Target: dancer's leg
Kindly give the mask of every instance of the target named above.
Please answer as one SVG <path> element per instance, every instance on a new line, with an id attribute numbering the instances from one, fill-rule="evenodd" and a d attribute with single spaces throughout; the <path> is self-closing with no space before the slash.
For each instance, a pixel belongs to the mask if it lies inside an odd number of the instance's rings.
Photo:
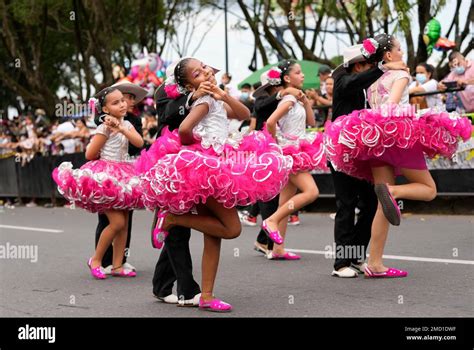
<path id="1" fill-rule="evenodd" d="M 129 215 L 128 211 L 122 211 L 123 219 L 124 217 L 125 223 L 123 229 L 116 235 L 113 241 L 113 269 L 114 273 L 120 273 L 122 270 L 122 266 L 124 257 L 124 253 L 126 245 L 128 232 L 128 225 Z"/>
<path id="2" fill-rule="evenodd" d="M 111 244 L 116 235 L 126 229 L 126 219 L 121 211 L 117 210 L 109 210 L 105 212 L 109 221 L 109 225 L 105 228 L 100 236 L 99 242 L 98 242 L 94 256 L 92 258 L 91 266 L 93 268 L 101 266 L 102 259 L 106 251 Z"/>
<path id="3" fill-rule="evenodd" d="M 301 192 L 293 196 L 279 207 L 277 211 L 269 218 L 267 219 L 267 223 L 270 229 L 274 231 L 279 227 L 280 221 L 286 219 L 292 213 L 313 202 L 319 196 L 319 190 L 312 176 L 308 171 L 290 175 L 290 180 L 291 184 L 301 191 Z"/>
<path id="4" fill-rule="evenodd" d="M 293 183 L 289 182 L 284 188 L 280 194 L 279 203 L 279 207 L 283 205 L 287 205 L 289 203 L 290 206 L 292 206 L 291 198 L 296 194 L 297 190 L 296 186 Z M 279 222 L 278 229 L 281 236 L 285 239 L 288 223 L 288 215 Z M 278 255 L 283 255 L 285 252 L 284 247 L 284 243 L 280 245 L 274 244 L 273 247 L 273 252 Z M 292 209 L 291 207 L 288 209 Z"/>
<path id="5" fill-rule="evenodd" d="M 215 237 L 227 239 L 232 239 L 238 237 L 241 232 L 241 224 L 238 215 L 237 210 L 233 208 L 228 209 L 224 207 L 213 198 L 208 198 L 204 205 L 209 209 L 211 215 L 194 215 L 189 213 L 182 215 L 167 214 L 163 229 L 168 230 L 174 226 L 181 226 L 191 228 Z"/>
<path id="6" fill-rule="evenodd" d="M 372 225 L 372 231 L 369 250 L 370 254 L 368 261 L 369 268 L 374 272 L 383 272 L 388 269 L 383 264 L 382 258 L 389 228 L 389 224 L 383 212 L 381 205 L 379 201 L 375 216 Z M 383 184 L 387 183 L 390 185 L 394 185 L 394 172 L 392 167 L 388 166 L 381 167 L 376 167 L 372 168 L 372 172 L 375 184 Z"/>
<path id="7" fill-rule="evenodd" d="M 429 171 L 427 170 L 422 170 L 406 169 L 402 168 L 401 173 L 410 183 L 402 185 L 389 186 L 389 190 L 394 198 L 400 198 L 412 200 L 429 201 L 433 200 L 436 196 L 437 192 L 436 185 Z"/>

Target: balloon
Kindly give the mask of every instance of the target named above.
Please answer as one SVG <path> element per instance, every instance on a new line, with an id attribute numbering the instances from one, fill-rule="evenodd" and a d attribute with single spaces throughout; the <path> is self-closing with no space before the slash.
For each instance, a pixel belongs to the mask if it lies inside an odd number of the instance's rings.
<path id="1" fill-rule="evenodd" d="M 149 53 L 145 47 L 143 53 L 140 53 L 137 58 L 132 61 L 130 72 L 128 77 L 132 82 L 141 86 L 149 91 L 149 95 L 153 95 L 154 90 L 164 81 L 164 62 L 157 53 Z"/>
<path id="2" fill-rule="evenodd" d="M 132 80 L 136 79 L 137 75 L 138 76 L 140 68 L 139 66 L 134 66 L 131 68 L 130 75 L 132 79 Z"/>
<path id="3" fill-rule="evenodd" d="M 434 48 L 439 51 L 447 51 L 455 48 L 456 47 L 456 43 L 453 41 L 451 41 L 446 38 L 439 38 L 436 43 Z"/>
<path id="4" fill-rule="evenodd" d="M 440 22 L 433 18 L 426 24 L 424 31 L 423 39 L 427 47 L 427 51 L 428 55 L 431 55 L 433 48 L 435 44 L 438 40 L 440 36 L 441 29 L 441 25 Z"/>

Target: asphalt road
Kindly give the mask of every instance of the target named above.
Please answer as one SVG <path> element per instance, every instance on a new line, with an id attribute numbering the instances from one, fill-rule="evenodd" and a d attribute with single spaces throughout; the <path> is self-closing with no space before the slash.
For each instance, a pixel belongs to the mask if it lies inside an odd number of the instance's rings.
<path id="1" fill-rule="evenodd" d="M 258 229 L 245 226 L 239 239 L 224 242 L 215 293 L 220 298 L 234 305 L 233 313 L 218 315 L 201 311 L 195 308 L 180 308 L 157 301 L 152 295 L 151 281 L 159 252 L 151 247 L 149 236 L 152 212 L 135 211 L 130 261 L 139 270 L 136 279 L 110 278 L 104 281 L 93 280 L 86 266 L 86 261 L 93 253 L 93 242 L 97 217 L 82 210 L 33 208 L 0 209 L 0 254 L 3 246 L 4 255 L 0 257 L 0 317 L 81 317 L 85 316 L 136 317 L 194 317 L 213 316 L 254 317 L 457 317 L 474 317 L 474 220 L 473 216 L 405 215 L 401 226 L 391 229 L 386 250 L 386 265 L 408 270 L 410 274 L 407 279 L 371 280 L 361 277 L 353 279 L 340 279 L 330 276 L 333 261 L 322 253 L 333 241 L 333 223 L 328 214 L 301 214 L 301 226 L 290 227 L 287 238 L 287 248 L 303 251 L 301 261 L 269 261 L 252 249 Z M 191 244 L 196 280 L 200 282 L 200 259 L 202 251 L 202 235 L 194 231 Z M 5 247 L 32 246 L 27 260 L 5 255 Z M 33 257 L 37 246 L 37 260 Z"/>

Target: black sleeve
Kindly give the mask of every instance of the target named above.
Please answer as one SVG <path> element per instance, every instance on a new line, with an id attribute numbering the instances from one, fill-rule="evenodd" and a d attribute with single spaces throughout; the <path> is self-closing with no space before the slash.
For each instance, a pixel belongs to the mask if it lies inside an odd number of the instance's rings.
<path id="1" fill-rule="evenodd" d="M 188 95 L 184 95 L 175 100 L 168 98 L 164 90 L 164 85 L 162 84 L 155 93 L 155 105 L 157 113 L 158 127 L 157 132 L 160 136 L 163 128 L 167 126 L 171 130 L 177 129 L 189 112 L 185 107 L 187 101 Z"/>
<path id="2" fill-rule="evenodd" d="M 98 126 L 102 124 L 102 120 L 101 122 L 100 117 L 104 114 L 96 114 L 94 118 L 94 123 Z"/>
<path id="3" fill-rule="evenodd" d="M 338 83 L 338 87 L 339 91 L 349 91 L 352 89 L 367 89 L 371 85 L 384 74 L 378 67 L 374 67 L 366 71 L 360 73 L 350 74 L 345 74 L 339 79 Z"/>
<path id="4" fill-rule="evenodd" d="M 165 107 L 164 111 L 164 115 L 166 119 L 173 119 L 173 120 L 177 119 L 181 120 L 185 118 L 183 117 L 188 114 L 188 112 L 185 107 L 187 101 L 188 95 L 184 95 L 175 100 L 169 100 Z"/>
<path id="5" fill-rule="evenodd" d="M 143 137 L 142 123 L 141 118 L 133 115 L 127 115 L 126 120 L 128 120 L 133 126 L 138 133 Z M 128 152 L 130 156 L 136 156 L 140 154 L 141 148 L 135 146 L 130 143 L 129 144 Z"/>
<path id="6" fill-rule="evenodd" d="M 132 115 L 130 115 L 125 119 L 127 120 L 132 124 L 135 129 L 140 135 L 141 136 L 143 136 L 142 124 L 141 117 Z"/>
<path id="7" fill-rule="evenodd" d="M 258 115 L 259 114 L 263 111 L 270 109 L 275 110 L 277 107 L 279 100 L 276 99 L 276 94 L 275 94 L 271 96 L 260 96 L 255 100 L 254 107 L 254 114 Z"/>

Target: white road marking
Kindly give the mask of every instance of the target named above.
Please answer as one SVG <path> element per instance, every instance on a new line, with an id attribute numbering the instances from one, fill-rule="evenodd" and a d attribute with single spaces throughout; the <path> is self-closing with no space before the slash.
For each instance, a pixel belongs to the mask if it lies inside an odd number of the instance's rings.
<path id="1" fill-rule="evenodd" d="M 383 255 L 383 258 L 387 259 L 398 260 L 412 261 L 431 262 L 442 263 L 457 264 L 474 265 L 474 261 L 468 260 L 444 259 L 435 258 L 415 257 L 407 256 L 387 255 Z M 292 249 L 285 249 L 292 252 L 301 253 L 324 255 L 330 254 L 333 258 L 334 254 L 333 252 L 314 250 Z"/>
<path id="2" fill-rule="evenodd" d="M 51 229 L 42 228 L 32 227 L 17 226 L 7 225 L 0 225 L 0 228 L 12 229 L 30 231 L 46 232 L 55 233 L 60 233 L 64 232 L 63 230 Z"/>

